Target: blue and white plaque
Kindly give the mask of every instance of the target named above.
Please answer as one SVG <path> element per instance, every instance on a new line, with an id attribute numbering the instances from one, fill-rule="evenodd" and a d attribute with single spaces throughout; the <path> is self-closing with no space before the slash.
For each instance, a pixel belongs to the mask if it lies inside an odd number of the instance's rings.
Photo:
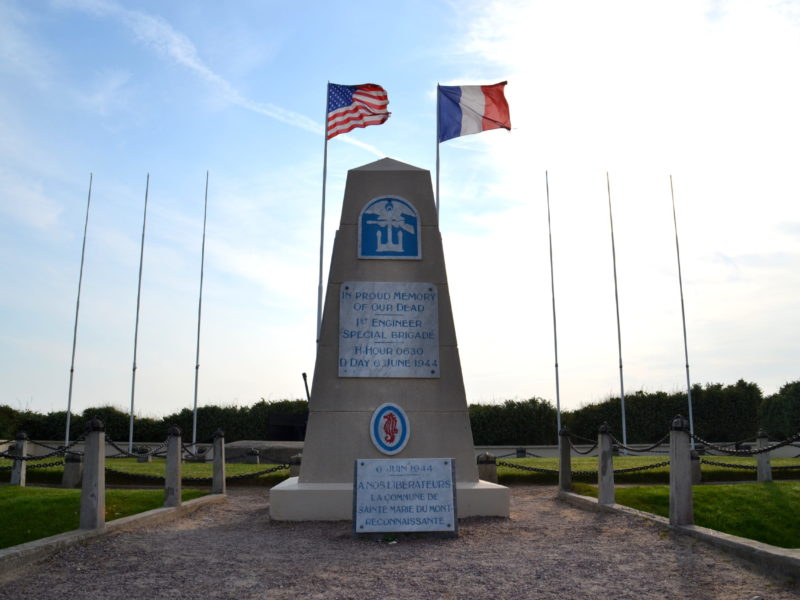
<path id="1" fill-rule="evenodd" d="M 377 408 L 373 414 L 370 425 L 370 435 L 373 443 L 380 452 L 387 455 L 395 455 L 402 451 L 408 442 L 410 435 L 410 425 L 407 417 L 401 407 L 392 403 L 385 403 Z"/>
<path id="2" fill-rule="evenodd" d="M 339 377 L 398 378 L 436 378 L 440 376 L 439 357 L 438 289 L 434 284 L 418 282 L 391 282 L 349 281 L 340 285 L 339 336 Z"/>
<path id="3" fill-rule="evenodd" d="M 358 258 L 367 259 L 421 259 L 420 219 L 417 211 L 410 202 L 398 197 L 385 196 L 374 199 L 367 203 L 361 212 L 358 229 Z"/>

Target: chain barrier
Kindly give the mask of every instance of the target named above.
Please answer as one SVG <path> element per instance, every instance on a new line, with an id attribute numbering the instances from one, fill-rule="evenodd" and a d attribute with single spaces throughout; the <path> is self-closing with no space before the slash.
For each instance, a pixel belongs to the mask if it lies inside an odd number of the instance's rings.
<path id="1" fill-rule="evenodd" d="M 165 442 L 155 448 L 142 452 L 129 452 L 120 446 L 110 438 L 106 437 L 106 442 L 119 452 L 117 453 L 119 454 L 106 456 L 106 458 L 138 458 L 148 456 L 155 456 L 161 449 L 166 447 L 167 443 Z"/>
<path id="2" fill-rule="evenodd" d="M 511 457 L 522 458 L 517 455 L 516 451 L 507 454 L 495 456 L 495 458 L 506 458 Z M 525 450 L 525 457 L 544 458 L 543 456 Z"/>
<path id="3" fill-rule="evenodd" d="M 558 474 L 559 470 L 534 467 L 512 463 L 505 461 L 497 461 L 497 465 L 526 471 L 553 474 Z M 640 466 L 614 470 L 614 474 L 619 474 L 636 472 L 660 468 L 665 466 L 669 466 L 669 461 L 665 461 L 648 465 L 644 465 Z M 597 471 L 581 470 L 579 471 L 571 471 L 572 475 L 597 475 Z"/>
<path id="4" fill-rule="evenodd" d="M 203 457 L 205 454 L 205 452 L 201 453 L 196 453 L 189 448 L 191 447 L 187 444 L 183 443 L 182 442 L 181 447 L 183 451 L 184 452 L 192 457 L 197 458 Z"/>
<path id="5" fill-rule="evenodd" d="M 640 449 L 633 448 L 624 444 L 624 443 L 612 435 L 611 436 L 612 441 L 621 449 L 631 452 L 637 452 L 641 453 L 646 452 L 651 452 L 668 440 L 670 435 L 668 431 L 659 441 L 646 448 Z"/>
<path id="6" fill-rule="evenodd" d="M 598 441 L 594 441 L 594 443 L 588 450 L 584 451 L 579 450 L 573 443 L 571 436 L 567 436 L 571 449 L 578 454 L 583 455 L 588 455 L 596 449 L 598 445 Z M 584 438 L 579 438 L 582 439 Z"/>
<path id="7" fill-rule="evenodd" d="M 58 450 L 44 455 L 36 456 L 31 455 L 23 456 L 18 456 L 15 454 L 4 452 L 0 452 L 0 457 L 9 459 L 15 461 L 25 461 L 42 460 L 54 457 L 55 456 L 64 456 L 64 450 Z"/>
<path id="8" fill-rule="evenodd" d="M 773 451 L 777 449 L 791 444 L 796 441 L 800 440 L 800 432 L 780 442 L 753 450 L 728 450 L 726 447 L 713 444 L 703 439 L 696 435 L 689 432 L 689 436 L 696 441 L 705 445 L 710 448 L 728 455 L 743 456 L 753 456 L 764 453 Z"/>
<path id="9" fill-rule="evenodd" d="M 42 469 L 56 466 L 60 467 L 64 467 L 64 462 L 61 460 L 57 461 L 52 461 L 48 463 L 35 464 L 27 465 L 27 469 Z"/>
<path id="10" fill-rule="evenodd" d="M 226 481 L 236 481 L 253 478 L 283 470 L 289 469 L 289 464 L 279 464 L 277 466 L 257 472 L 225 477 Z M 164 476 L 159 476 L 143 474 L 139 474 L 116 470 L 109 467 L 105 467 L 105 472 L 128 477 L 162 482 L 165 480 Z M 181 477 L 182 482 L 197 483 L 211 483 L 214 477 Z"/>
<path id="11" fill-rule="evenodd" d="M 280 464 L 272 468 L 252 473 L 249 473 L 225 477 L 226 481 L 239 481 L 247 479 L 253 479 L 261 476 L 290 468 L 289 464 Z M 212 477 L 204 478 L 192 478 L 184 477 L 183 481 L 198 483 L 206 482 L 211 483 L 213 479 Z"/>
<path id="12" fill-rule="evenodd" d="M 716 461 L 712 461 L 704 458 L 700 458 L 700 463 L 716 466 L 745 470 L 757 470 L 757 467 L 753 465 L 744 465 L 740 464 L 724 463 Z"/>
<path id="13" fill-rule="evenodd" d="M 786 465 L 782 466 L 771 466 L 771 470 L 776 471 L 780 471 L 795 470 L 800 469 L 800 465 Z"/>
<path id="14" fill-rule="evenodd" d="M 496 463 L 499 466 L 503 466 L 513 468 L 520 470 L 528 471 L 533 472 L 553 474 L 558 474 L 558 470 L 542 468 L 516 464 L 505 461 L 498 460 Z"/>

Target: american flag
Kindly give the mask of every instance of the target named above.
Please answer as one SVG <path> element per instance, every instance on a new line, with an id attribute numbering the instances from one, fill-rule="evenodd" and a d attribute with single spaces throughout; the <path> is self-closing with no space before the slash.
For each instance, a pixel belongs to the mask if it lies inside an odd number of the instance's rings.
<path id="1" fill-rule="evenodd" d="M 360 128 L 384 123 L 391 114 L 387 109 L 389 102 L 387 92 L 382 87 L 375 84 L 341 85 L 329 83 L 328 88 L 327 119 L 327 140 L 331 139 L 339 134 L 348 132 L 355 128 Z"/>

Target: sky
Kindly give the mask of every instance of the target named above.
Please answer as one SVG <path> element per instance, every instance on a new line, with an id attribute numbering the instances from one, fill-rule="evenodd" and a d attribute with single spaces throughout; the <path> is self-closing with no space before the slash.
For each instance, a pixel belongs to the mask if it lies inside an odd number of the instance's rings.
<path id="1" fill-rule="evenodd" d="M 547 213 L 549 183 L 561 409 L 568 410 L 621 393 L 609 207 L 613 215 L 625 392 L 686 389 L 686 373 L 670 177 L 673 183 L 683 282 L 691 383 L 756 382 L 767 395 L 800 376 L 800 176 L 800 77 L 800 2 L 603 1 L 407 0 L 400 2 L 291 3 L 267 1 L 0 0 L 0 404 L 43 412 L 66 410 L 82 240 L 90 173 L 93 179 L 76 348 L 72 411 L 109 404 L 126 411 L 130 408 L 135 317 L 145 186 L 149 182 L 137 353 L 135 415 L 161 416 L 193 405 L 205 176 L 209 172 L 198 403 L 245 406 L 264 400 L 305 397 L 301 373 L 313 374 L 326 84 L 378 83 L 388 91 L 392 116 L 386 123 L 340 135 L 328 144 L 325 274 L 348 171 L 386 156 L 435 172 L 435 85 L 490 84 L 505 80 L 513 127 L 450 140 L 441 145 L 441 230 L 468 403 L 531 398 L 557 399 Z"/>

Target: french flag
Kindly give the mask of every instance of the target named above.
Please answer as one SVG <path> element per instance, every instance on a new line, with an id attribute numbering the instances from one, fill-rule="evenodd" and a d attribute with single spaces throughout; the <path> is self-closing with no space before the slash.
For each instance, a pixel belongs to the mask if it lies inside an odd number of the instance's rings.
<path id="1" fill-rule="evenodd" d="M 482 86 L 438 86 L 438 141 L 441 142 L 461 136 L 499 128 L 511 129 L 509 108 L 504 93 L 505 81 L 494 85 Z"/>

